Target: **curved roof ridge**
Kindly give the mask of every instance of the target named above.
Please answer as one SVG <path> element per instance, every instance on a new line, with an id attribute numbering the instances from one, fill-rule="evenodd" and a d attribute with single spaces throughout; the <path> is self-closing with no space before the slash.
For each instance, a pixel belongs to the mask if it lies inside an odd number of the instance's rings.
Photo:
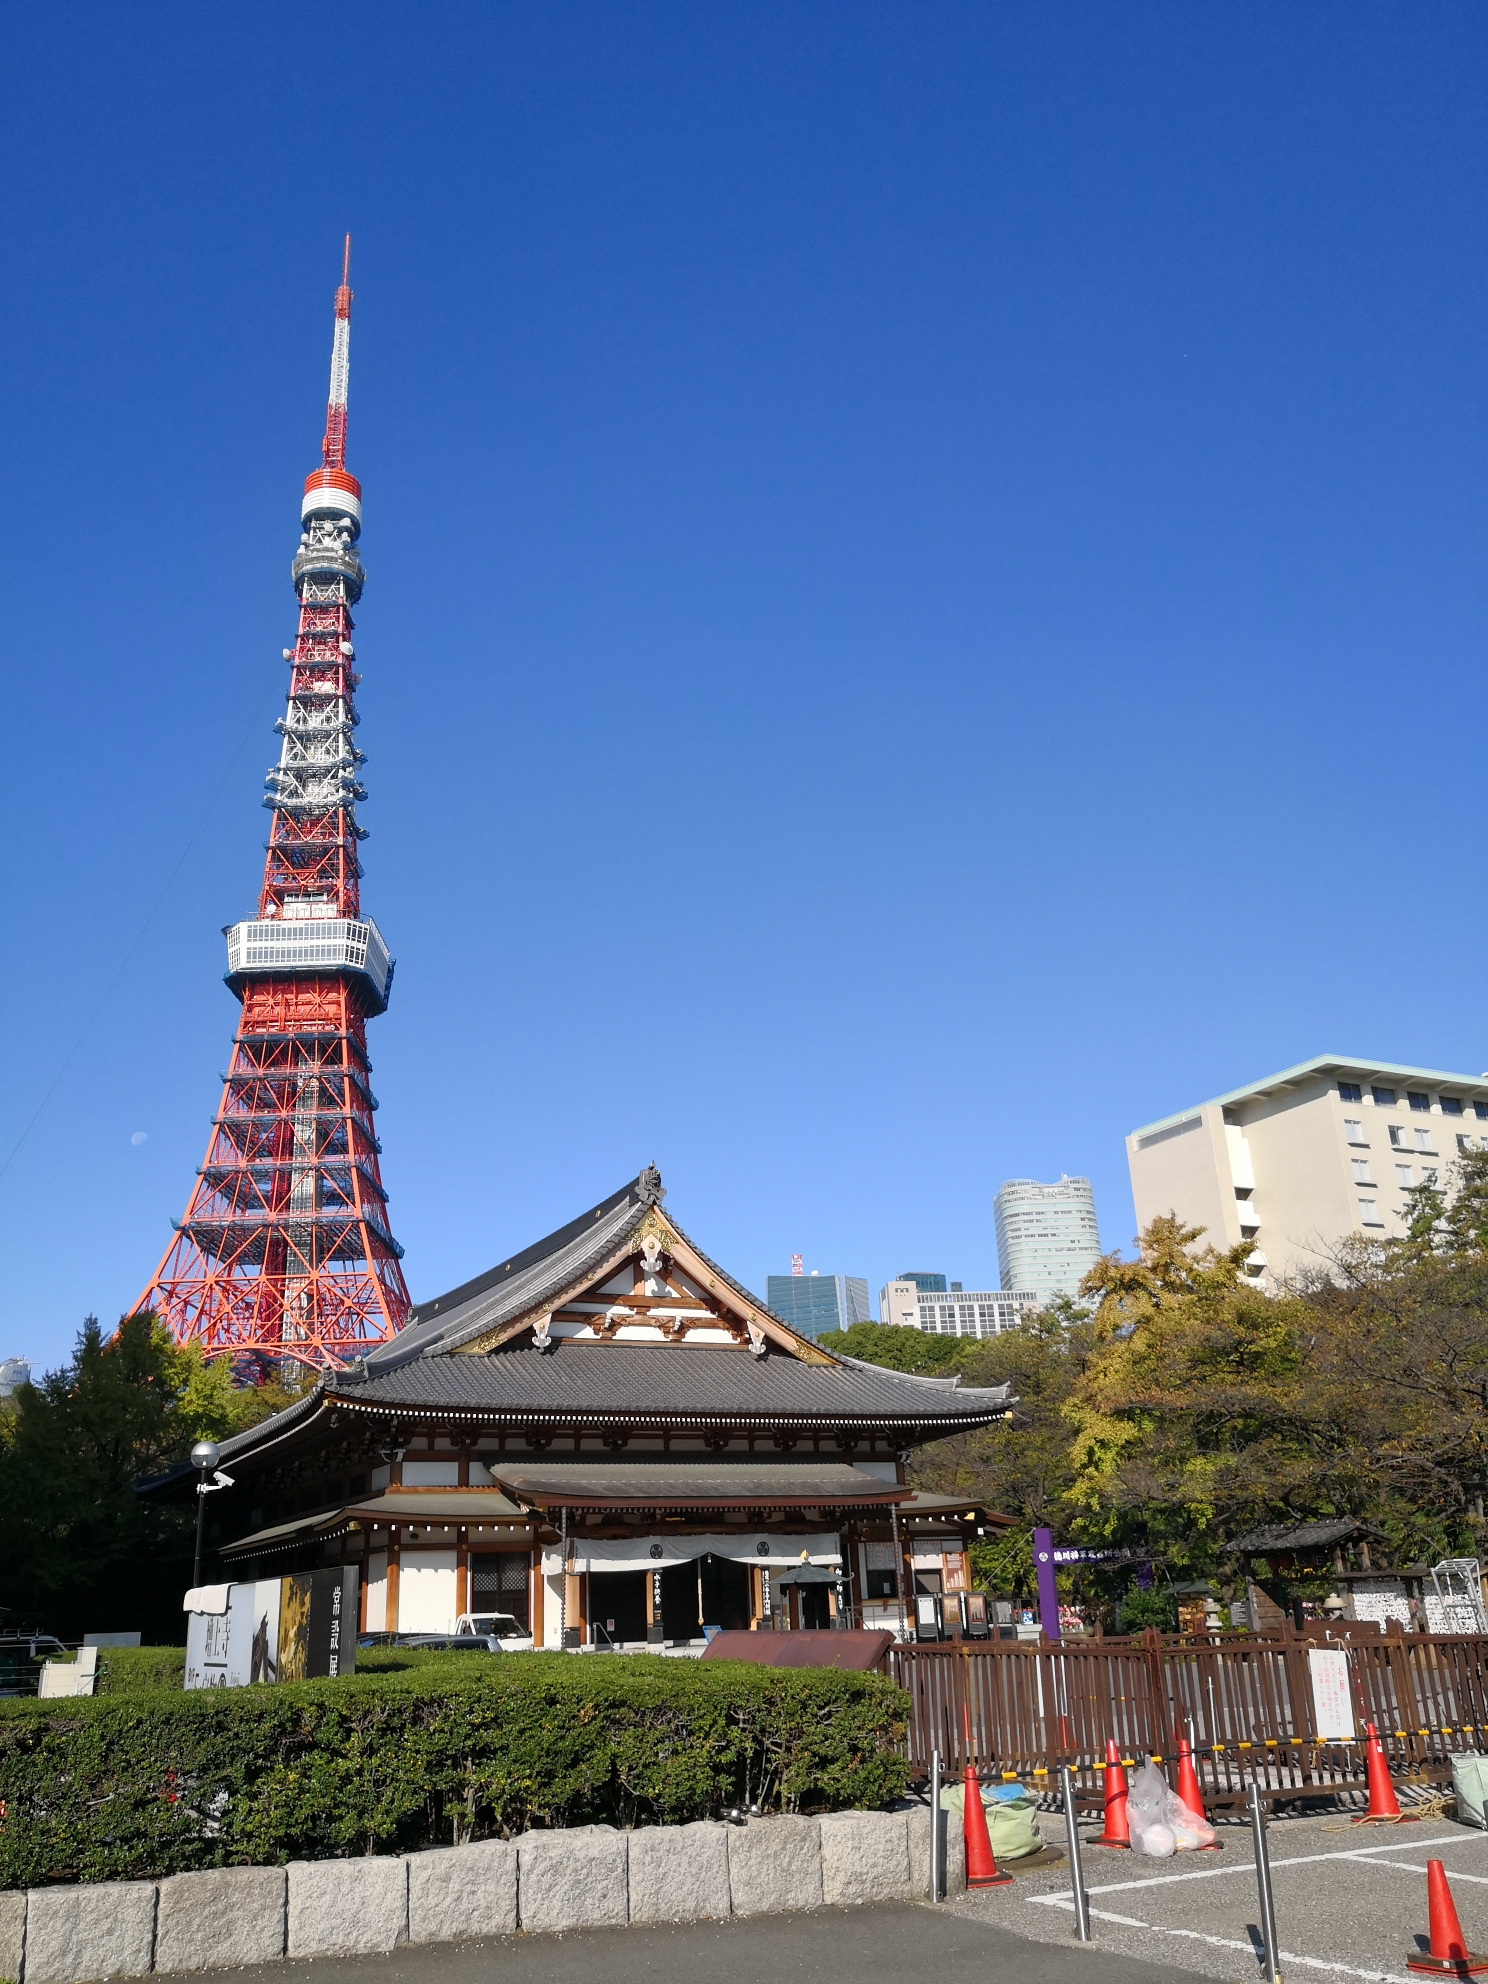
<path id="1" fill-rule="evenodd" d="M 638 1177 L 588 1214 L 514 1255 L 508 1263 L 460 1286 L 413 1313 L 417 1319 L 363 1360 L 367 1376 L 394 1371 L 415 1358 L 448 1353 L 528 1304 L 541 1303 L 545 1284 L 559 1286 L 580 1272 L 591 1258 L 603 1255 L 646 1210 Z"/>
<path id="2" fill-rule="evenodd" d="M 960 1373 L 944 1377 L 926 1374 L 899 1371 L 896 1367 L 878 1365 L 868 1360 L 857 1358 L 842 1352 L 832 1352 L 839 1362 L 877 1373 L 887 1372 L 894 1377 L 914 1384 L 958 1392 L 968 1398 L 1006 1394 L 1007 1385 L 987 1387 L 964 1387 Z"/>

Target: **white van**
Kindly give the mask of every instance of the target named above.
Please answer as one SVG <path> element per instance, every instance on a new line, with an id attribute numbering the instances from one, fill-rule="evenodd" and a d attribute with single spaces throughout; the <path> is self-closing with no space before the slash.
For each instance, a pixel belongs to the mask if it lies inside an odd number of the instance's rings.
<path id="1" fill-rule="evenodd" d="M 516 1618 L 510 1614 L 481 1612 L 461 1614 L 455 1624 L 455 1638 L 474 1637 L 485 1639 L 506 1652 L 532 1650 L 534 1644 L 532 1635 L 524 1631 Z"/>

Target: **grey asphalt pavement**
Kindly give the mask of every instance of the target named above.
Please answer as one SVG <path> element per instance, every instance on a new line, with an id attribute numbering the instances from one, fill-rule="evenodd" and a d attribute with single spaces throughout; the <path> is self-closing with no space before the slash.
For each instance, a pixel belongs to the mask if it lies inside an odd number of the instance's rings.
<path id="1" fill-rule="evenodd" d="M 1268 1833 L 1283 1971 L 1287 1979 L 1380 1980 L 1409 1984 L 1405 1958 L 1427 1944 L 1426 1860 L 1443 1860 L 1469 1948 L 1488 1949 L 1488 1834 L 1435 1818 L 1398 1826 L 1350 1826 L 1343 1815 L 1275 1820 Z M 1187 1975 L 1249 1982 L 1259 1977 L 1259 1909 L 1248 1825 L 1221 1826 L 1222 1851 L 1157 1861 L 1090 1846 L 1082 1856 L 1091 1901 L 1093 1944 L 1105 1952 L 1146 1962 L 1155 1977 L 1158 1965 L 1178 1966 Z M 1063 1864 L 1029 1871 L 1013 1886 L 966 1895 L 945 1907 L 968 1922 L 992 1924 L 1060 1946 L 1070 1938 L 1073 1920 L 1067 1868 Z"/>
<path id="2" fill-rule="evenodd" d="M 839 1909 L 664 1928 L 630 1928 L 403 1949 L 384 1957 L 286 1962 L 233 1973 L 239 1984 L 449 1984 L 663 1984 L 698 1975 L 715 1984 L 863 1984 L 878 1973 L 912 1974 L 929 1962 L 939 1975 L 976 1980 L 990 1974 L 1022 1984 L 1180 1984 L 1195 1977 L 1259 1984 L 1260 1932 L 1249 1828 L 1227 1823 L 1221 1852 L 1154 1861 L 1091 1846 L 1082 1855 L 1092 1903 L 1092 1945 L 1075 1943 L 1067 1866 L 1061 1854 L 1020 1869 L 1012 1885 L 965 1895 L 944 1904 Z M 1425 1868 L 1428 1857 L 1444 1861 L 1469 1948 L 1488 1949 L 1488 1835 L 1436 1818 L 1398 1827 L 1351 1827 L 1342 1815 L 1276 1820 L 1269 1833 L 1283 1971 L 1290 1984 L 1303 1977 L 1319 1984 L 1410 1984 L 1405 1957 L 1426 1944 Z M 1046 1823 L 1046 1836 L 1063 1834 L 1055 1819 Z"/>
<path id="3" fill-rule="evenodd" d="M 863 1984 L 877 1976 L 914 1977 L 932 1962 L 938 1976 L 982 1979 L 990 1965 L 997 1976 L 1021 1984 L 1186 1984 L 1190 1973 L 1146 1958 L 1116 1958 L 1075 1945 L 1026 1940 L 999 1923 L 928 1905 L 837 1909 L 663 1928 L 620 1928 L 558 1936 L 517 1937 L 400 1950 L 384 1957 L 282 1963 L 232 1972 L 232 1984 L 424 1984 L 659 1984 L 694 1978 L 718 1984 Z"/>

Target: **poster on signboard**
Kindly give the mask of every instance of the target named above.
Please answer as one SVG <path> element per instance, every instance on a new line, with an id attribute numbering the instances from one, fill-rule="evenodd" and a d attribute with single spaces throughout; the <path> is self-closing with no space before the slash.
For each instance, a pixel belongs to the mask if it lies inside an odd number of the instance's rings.
<path id="1" fill-rule="evenodd" d="M 334 1677 L 354 1671 L 358 1604 L 358 1568 L 350 1567 L 294 1574 L 282 1580 L 278 1650 L 278 1678 L 285 1681 L 319 1677 Z"/>
<path id="2" fill-rule="evenodd" d="M 358 1569 L 349 1566 L 242 1584 L 202 1587 L 187 1594 L 187 1648 L 185 1686 L 189 1689 L 240 1687 L 252 1684 L 342 1675 L 354 1671 L 359 1592 Z"/>
<path id="3" fill-rule="evenodd" d="M 276 1679 L 281 1589 L 281 1579 L 225 1586 L 202 1587 L 188 1594 L 187 1651 L 184 1686 L 189 1690 L 243 1686 Z"/>
<path id="4" fill-rule="evenodd" d="M 1344 1650 L 1313 1647 L 1308 1653 L 1316 1732 L 1319 1739 L 1326 1742 L 1355 1741 L 1356 1731 L 1348 1656 Z"/>

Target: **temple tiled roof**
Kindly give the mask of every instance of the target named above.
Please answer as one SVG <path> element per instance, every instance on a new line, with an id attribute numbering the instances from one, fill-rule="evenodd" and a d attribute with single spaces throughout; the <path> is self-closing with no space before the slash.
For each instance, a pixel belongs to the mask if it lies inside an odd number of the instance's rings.
<path id="1" fill-rule="evenodd" d="M 610 1256 L 629 1230 L 640 1225 L 653 1202 L 637 1179 L 589 1213 L 482 1275 L 416 1308 L 406 1328 L 370 1353 L 363 1363 L 369 1374 L 397 1369 L 412 1360 L 447 1352 L 540 1304 Z M 719 1268 L 718 1273 L 741 1294 L 748 1295 Z"/>
<path id="2" fill-rule="evenodd" d="M 330 1374 L 307 1396 L 278 1416 L 222 1444 L 224 1458 L 266 1452 L 328 1410 L 392 1415 L 435 1412 L 451 1420 L 540 1424 L 559 1420 L 658 1425 L 889 1427 L 910 1441 L 992 1422 L 1013 1404 L 1008 1387 L 966 1388 L 955 1377 L 933 1378 L 905 1374 L 826 1352 L 801 1338 L 687 1238 L 668 1216 L 670 1228 L 745 1313 L 769 1319 L 774 1338 L 759 1356 L 744 1348 L 691 1342 L 596 1341 L 557 1337 L 541 1348 L 521 1324 L 613 1261 L 664 1196 L 655 1170 L 648 1170 L 586 1214 L 483 1274 L 416 1308 L 409 1326 L 348 1369 Z M 509 1324 L 517 1330 L 507 1342 L 498 1335 Z"/>
<path id="3" fill-rule="evenodd" d="M 1381 1533 L 1359 1518 L 1340 1518 L 1259 1527 L 1234 1540 L 1229 1547 L 1233 1552 L 1249 1555 L 1262 1555 L 1271 1552 L 1294 1552 L 1326 1548 L 1362 1536 L 1375 1537 Z"/>
<path id="4" fill-rule="evenodd" d="M 384 1374 L 370 1370 L 360 1382 L 333 1379 L 329 1389 L 352 1406 L 459 1408 L 508 1414 L 581 1415 L 588 1419 L 731 1420 L 850 1422 L 887 1419 L 912 1423 L 985 1423 L 1007 1409 L 1008 1388 L 965 1389 L 953 1379 L 922 1379 L 850 1359 L 811 1365 L 775 1351 L 760 1359 L 736 1350 L 619 1342 L 600 1344 L 557 1341 L 547 1353 L 519 1343 L 485 1354 L 428 1354 Z"/>

